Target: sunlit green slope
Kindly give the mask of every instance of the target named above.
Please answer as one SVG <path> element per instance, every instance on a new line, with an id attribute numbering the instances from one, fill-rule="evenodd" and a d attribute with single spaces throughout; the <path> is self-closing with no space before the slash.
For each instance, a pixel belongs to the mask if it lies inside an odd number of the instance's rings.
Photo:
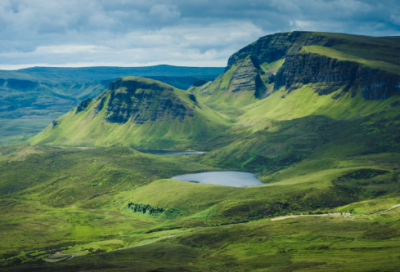
<path id="1" fill-rule="evenodd" d="M 185 182 L 167 179 L 172 176 L 191 172 L 216 170 L 214 168 L 197 162 L 201 156 L 159 156 L 144 154 L 127 147 L 62 147 L 2 146 L 0 150 L 0 232 L 3 240 L 0 246 L 0 271 L 91 271 L 131 271 L 133 266 L 138 271 L 207 271 L 211 267 L 213 271 L 282 271 L 369 271 L 396 271 L 398 264 L 400 208 L 377 214 L 399 203 L 399 154 L 375 154 L 299 164 L 282 171 L 284 179 L 257 187 L 233 187 Z M 45 252 L 45 248 L 57 248 L 73 259 L 52 263 L 44 262 L 54 253 Z M 280 221 L 280 216 L 294 216 Z"/>
<path id="2" fill-rule="evenodd" d="M 229 145 L 207 154 L 208 162 L 236 169 L 245 169 L 262 173 L 269 173 L 264 180 L 277 180 L 269 175 L 302 161 L 321 160 L 387 152 L 399 152 L 400 142 L 398 136 L 400 132 L 400 77 L 399 72 L 400 42 L 396 37 L 386 37 L 382 38 L 342 34 L 307 32 L 294 32 L 268 35 L 241 49 L 229 58 L 225 73 L 212 82 L 188 89 L 201 101 L 214 110 L 231 118 L 234 122 L 231 131 L 243 135 L 240 139 L 234 139 Z"/>
<path id="3" fill-rule="evenodd" d="M 0 178 L 1 212 L 0 228 L 3 239 L 0 248 L 0 265 L 11 271 L 55 271 L 87 270 L 112 271 L 168 271 L 395 271 L 399 268 L 400 171 L 400 104 L 397 69 L 399 52 L 398 39 L 323 33 L 293 32 L 266 36 L 240 50 L 229 59 L 226 72 L 213 82 L 198 84 L 186 92 L 147 79 L 129 78 L 119 79 L 105 92 L 95 100 L 87 100 L 31 140 L 31 144 L 50 145 L 54 146 L 0 147 Z M 204 171 L 242 169 L 258 174 L 264 185 L 253 187 L 234 187 L 192 183 L 168 179 L 175 175 Z M 183 149 L 205 148 L 211 150 L 205 154 L 192 156 L 158 156 L 143 154 L 128 147 L 55 147 L 55 145 L 98 146 L 124 145 L 142 148 Z M 41 254 L 44 247 L 68 247 L 63 253 L 78 256 L 70 261 L 48 264 L 41 260 L 51 254 L 31 257 L 26 253 Z"/>
<path id="4" fill-rule="evenodd" d="M 150 149 L 195 149 L 202 148 L 205 143 L 225 130 L 230 125 L 222 116 L 216 113 L 203 104 L 197 101 L 195 96 L 155 80 L 132 77 L 125 77 L 110 84 L 111 89 L 107 90 L 94 100 L 83 101 L 79 106 L 57 120 L 42 132 L 31 139 L 30 144 L 90 146 L 133 146 L 137 148 Z"/>
<path id="5" fill-rule="evenodd" d="M 197 96 L 199 100 L 203 102 L 211 108 L 234 118 L 246 113 L 249 109 L 259 106 L 258 100 L 267 100 L 278 91 L 283 91 L 279 96 L 284 96 L 293 91 L 307 86 L 309 92 L 297 94 L 304 103 L 310 92 L 315 92 L 322 100 L 326 100 L 326 96 L 334 100 L 347 94 L 354 97 L 360 88 L 361 97 L 365 100 L 383 100 L 400 94 L 400 65 L 400 41 L 395 37 L 373 37 L 333 33 L 305 32 L 279 33 L 263 37 L 241 49 L 229 58 L 225 73 L 212 82 L 199 86 L 194 86 L 188 90 Z M 314 105 L 303 103 L 297 107 L 306 115 L 307 107 L 315 108 Z M 360 109 L 356 107 L 347 109 L 353 112 Z M 313 103 L 321 104 L 318 99 L 314 98 Z M 308 114 L 319 114 L 311 109 Z M 265 104 L 275 103 L 276 99 L 271 100 Z M 350 102 L 354 105 L 360 100 L 356 98 L 357 102 Z M 342 109 L 346 109 L 346 105 L 342 105 Z M 287 105 L 288 113 L 291 106 Z M 288 119 L 294 114 L 289 113 Z M 265 111 L 264 115 L 270 114 Z M 285 112 L 280 111 L 284 116 Z"/>
<path id="6" fill-rule="evenodd" d="M 188 91 L 196 95 L 200 101 L 201 101 L 211 108 L 234 118 L 244 113 L 243 107 L 250 105 L 264 98 L 264 93 L 271 89 L 271 84 L 268 84 L 268 76 L 273 73 L 274 73 L 282 66 L 284 59 L 271 63 L 266 63 L 262 66 L 259 65 L 257 59 L 251 57 L 247 57 L 242 61 L 231 66 L 227 71 L 212 82 L 208 82 L 202 86 L 192 86 Z"/>

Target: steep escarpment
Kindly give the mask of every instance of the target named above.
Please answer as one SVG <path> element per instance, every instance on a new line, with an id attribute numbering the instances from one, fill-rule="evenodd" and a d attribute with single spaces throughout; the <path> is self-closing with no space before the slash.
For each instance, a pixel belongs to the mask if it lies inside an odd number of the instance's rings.
<path id="1" fill-rule="evenodd" d="M 214 112 L 197 100 L 195 95 L 191 94 L 155 80 L 134 77 L 118 78 L 109 84 L 109 88 L 96 98 L 83 100 L 75 109 L 55 121 L 57 126 L 51 125 L 42 132 L 31 139 L 30 144 L 51 145 L 98 146 L 131 146 L 142 149 L 205 149 L 204 145 L 215 137 L 224 133 L 229 124 L 222 116 Z"/>
<path id="2" fill-rule="evenodd" d="M 266 98 L 274 88 L 273 84 L 275 80 L 275 76 L 277 72 L 286 58 L 297 54 L 303 46 L 315 45 L 324 46 L 333 46 L 340 43 L 341 39 L 326 36 L 311 32 L 294 32 L 290 33 L 280 33 L 263 37 L 240 50 L 229 58 L 227 66 L 224 75 L 216 79 L 213 84 L 198 89 L 194 88 L 188 90 L 201 96 L 223 92 L 221 96 L 221 100 L 231 100 L 231 96 L 240 97 L 242 101 L 246 100 L 246 103 L 239 103 L 245 105 L 253 103 L 258 99 Z M 242 92 L 253 94 L 252 95 L 236 94 Z M 245 100 L 242 96 L 246 96 Z"/>
<path id="3" fill-rule="evenodd" d="M 130 118 L 133 123 L 142 124 L 148 121 L 154 122 L 158 120 L 162 121 L 167 119 L 171 121 L 179 120 L 182 123 L 186 116 L 193 117 L 194 113 L 187 103 L 175 95 L 173 87 L 168 85 L 152 82 L 133 80 L 124 80 L 121 78 L 116 81 L 111 82 L 109 86 L 110 96 L 107 106 L 106 120 L 111 123 L 126 123 Z"/>
<path id="4" fill-rule="evenodd" d="M 292 32 L 265 36 L 235 53 L 230 58 L 224 74 L 211 83 L 189 89 L 200 101 L 235 120 L 234 132 L 242 132 L 244 136 L 220 149 L 205 155 L 209 161 L 234 168 L 237 167 L 257 172 L 278 170 L 312 157 L 329 157 L 340 152 L 345 156 L 350 156 L 400 150 L 398 136 L 398 123 L 400 119 L 398 96 L 400 92 L 400 43 L 398 39 L 370 37 L 343 34 L 300 32 Z"/>
<path id="5" fill-rule="evenodd" d="M 342 93 L 334 96 L 335 99 L 351 90 L 354 97 L 359 86 L 362 91 L 362 97 L 367 100 L 374 100 L 385 99 L 393 95 L 400 93 L 400 75 L 381 70 L 368 67 L 356 62 L 340 60 L 316 54 L 309 53 L 307 54 L 298 54 L 289 56 L 276 75 L 275 80 L 274 90 L 284 87 L 289 91 L 299 88 L 303 85 L 311 83 L 315 84 L 315 90 L 318 94 L 323 95 L 329 94 L 342 88 Z"/>
<path id="6" fill-rule="evenodd" d="M 76 110 L 76 113 L 78 113 L 84 110 L 89 106 L 93 99 L 89 98 L 88 98 L 84 100 L 79 103 Z"/>
<path id="7" fill-rule="evenodd" d="M 256 58 L 250 56 L 245 59 L 241 65 L 236 68 L 233 72 L 233 76 L 228 88 L 231 92 L 246 91 L 250 91 L 255 92 L 253 91 L 260 87 L 260 83 L 261 81 L 260 74 L 265 74 L 261 68 Z"/>
<path id="8" fill-rule="evenodd" d="M 253 56 L 260 63 L 271 63 L 286 57 L 289 54 L 293 54 L 300 50 L 302 46 L 315 45 L 328 46 L 330 47 L 340 42 L 336 39 L 316 34 L 318 33 L 308 32 L 302 32 L 294 31 L 296 32 L 283 33 L 279 33 L 263 37 L 249 45 L 243 48 L 229 58 L 225 71 L 229 70 L 231 66 L 242 61 L 249 56 Z"/>
<path id="9" fill-rule="evenodd" d="M 248 105 L 255 102 L 265 96 L 268 90 L 272 89 L 272 85 L 273 79 L 271 79 L 279 66 L 281 65 L 282 60 L 272 64 L 268 67 L 262 67 L 254 56 L 248 56 L 240 62 L 235 64 L 231 67 L 222 75 L 212 82 L 209 82 L 200 86 L 192 86 L 188 91 L 196 95 L 200 100 L 215 110 L 225 111 L 224 108 L 230 108 L 236 113 L 240 107 Z"/>
<path id="10" fill-rule="evenodd" d="M 384 100 L 400 93 L 400 43 L 398 39 L 373 37 L 332 33 L 302 32 L 297 31 L 289 33 L 279 33 L 263 37 L 243 48 L 229 58 L 225 73 L 213 82 L 198 87 L 194 85 L 189 91 L 196 95 L 200 100 L 214 109 L 233 116 L 244 113 L 241 109 L 261 100 L 266 99 L 279 90 L 284 90 L 283 97 L 294 90 L 309 86 L 319 95 L 326 95 L 336 93 L 330 97 L 337 99 L 349 93 L 354 98 L 359 92 L 364 100 Z M 236 110 L 232 107 L 240 108 Z"/>

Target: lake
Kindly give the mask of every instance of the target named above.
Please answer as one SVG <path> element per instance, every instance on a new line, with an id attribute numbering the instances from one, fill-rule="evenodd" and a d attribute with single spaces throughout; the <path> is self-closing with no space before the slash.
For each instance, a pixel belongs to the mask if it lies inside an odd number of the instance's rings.
<path id="1" fill-rule="evenodd" d="M 198 151 L 169 151 L 157 150 L 153 151 L 149 150 L 150 151 L 141 151 L 139 152 L 155 155 L 189 155 L 202 154 L 206 152 Z"/>
<path id="2" fill-rule="evenodd" d="M 225 186 L 242 187 L 264 185 L 256 176 L 256 174 L 244 172 L 234 171 L 214 171 L 212 172 L 207 172 L 183 175 L 172 177 L 172 179 L 183 181 L 207 184 L 221 185 Z"/>

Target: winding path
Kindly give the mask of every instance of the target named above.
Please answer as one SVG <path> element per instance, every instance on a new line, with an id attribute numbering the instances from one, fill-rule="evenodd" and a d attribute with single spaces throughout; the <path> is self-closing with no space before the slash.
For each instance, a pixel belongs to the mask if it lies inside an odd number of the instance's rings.
<path id="1" fill-rule="evenodd" d="M 278 221 L 292 218 L 303 217 L 320 217 L 324 216 L 339 217 L 349 217 L 352 215 L 349 213 L 329 213 L 327 214 L 318 214 L 300 215 L 294 215 L 284 216 L 273 218 L 272 217 L 271 221 Z"/>
<path id="2" fill-rule="evenodd" d="M 369 216 L 370 215 L 374 215 L 383 213 L 389 211 L 398 207 L 400 207 L 400 204 L 393 206 L 385 210 L 378 212 L 370 214 L 367 215 Z"/>
<path id="3" fill-rule="evenodd" d="M 271 221 L 278 221 L 286 219 L 301 217 L 311 216 L 315 217 L 316 216 L 320 217 L 321 216 L 343 217 L 351 217 L 352 214 L 350 213 L 330 213 L 326 214 L 319 214 L 301 215 L 294 215 L 284 216 L 273 218 L 272 217 Z M 382 211 L 370 214 L 365 215 L 363 216 L 367 216 L 379 214 L 389 211 L 396 208 L 400 207 L 400 203 Z"/>
<path id="4" fill-rule="evenodd" d="M 127 247 L 119 250 L 124 250 L 138 247 L 150 244 L 164 239 L 169 238 L 176 236 L 177 235 L 172 235 L 168 236 L 162 237 L 161 238 L 147 242 L 142 244 L 129 247 Z"/>

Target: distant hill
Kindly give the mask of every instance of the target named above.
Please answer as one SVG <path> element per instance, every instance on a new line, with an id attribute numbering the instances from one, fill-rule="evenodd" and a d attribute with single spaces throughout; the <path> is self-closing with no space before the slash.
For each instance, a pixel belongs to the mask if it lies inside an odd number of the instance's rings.
<path id="1" fill-rule="evenodd" d="M 51 77 L 55 79 L 60 78 L 64 79 L 66 78 L 76 80 L 84 80 L 97 81 L 113 79 L 120 77 L 132 76 L 143 77 L 157 76 L 170 77 L 185 77 L 189 76 L 193 77 L 210 76 L 217 76 L 223 73 L 224 69 L 223 67 L 189 67 L 165 65 L 155 65 L 157 66 L 137 67 L 89 67 L 73 68 L 51 67 L 35 67 L 17 70 L 20 73 L 26 74 L 34 77 L 45 78 Z"/>
<path id="2" fill-rule="evenodd" d="M 213 81 L 223 70 L 223 68 L 213 67 L 183 67 L 163 65 L 144 67 L 98 67 L 76 68 L 36 67 L 12 71 L 0 70 L 0 144 L 16 142 L 24 139 L 24 137 L 39 132 L 48 125 L 51 121 L 69 111 L 81 101 L 87 98 L 94 98 L 107 88 L 110 82 L 121 76 L 143 76 L 156 79 L 181 89 L 187 89 L 195 82 L 199 80 Z"/>
<path id="3" fill-rule="evenodd" d="M 66 127 L 49 127 L 42 133 L 34 137 L 31 143 L 58 145 L 118 145 L 133 146 L 146 149 L 159 148 L 173 149 L 179 147 L 200 146 L 211 150 L 215 143 L 211 138 L 218 139 L 218 143 L 224 143 L 225 147 L 209 154 L 215 162 L 225 164 L 231 167 L 264 171 L 260 167 L 274 167 L 293 164 L 313 155 L 317 147 L 322 157 L 328 152 L 340 152 L 331 150 L 332 146 L 348 146 L 342 153 L 349 155 L 377 152 L 381 150 L 396 150 L 400 148 L 397 137 L 400 117 L 400 75 L 397 71 L 400 63 L 400 39 L 385 37 L 381 38 L 342 34 L 307 32 L 291 32 L 265 36 L 235 53 L 229 59 L 225 72 L 213 81 L 199 81 L 187 90 L 193 94 L 197 101 L 210 108 L 214 117 L 208 119 L 214 127 L 214 121 L 228 120 L 223 130 L 213 130 L 199 146 L 199 138 L 192 138 L 191 133 L 181 136 L 183 127 L 168 117 L 159 118 L 161 110 L 159 106 L 161 95 L 147 87 L 145 100 L 137 98 L 138 92 L 121 88 L 108 90 L 88 105 L 98 104 L 100 100 L 107 104 L 107 118 L 81 119 L 81 115 L 69 113 L 60 119 L 60 123 L 68 124 L 68 133 L 61 133 Z M 115 137 L 114 132 L 120 130 L 131 136 Z M 113 130 L 100 130 L 100 120 Z M 324 139 L 316 136 L 319 129 L 327 133 Z M 114 94 L 119 100 L 117 106 L 110 102 Z M 121 98 L 124 91 L 136 99 Z M 115 119 L 111 118 L 114 106 L 118 108 Z M 83 133 L 78 137 L 72 137 L 77 130 Z M 97 116 L 91 107 L 89 116 Z M 386 128 L 377 128 L 383 124 L 389 124 Z M 128 77 L 121 82 L 130 82 Z M 372 49 L 375 54 L 368 54 Z M 137 124 L 131 129 L 132 123 Z M 124 130 L 129 127 L 129 132 Z"/>
<path id="4" fill-rule="evenodd" d="M 135 77 L 124 77 L 110 83 L 109 88 L 94 100 L 89 98 L 83 101 L 74 109 L 55 121 L 43 131 L 28 141 L 32 144 L 83 146 L 130 146 L 143 149 L 194 149 L 203 148 L 208 141 L 216 135 L 220 134 L 229 127 L 228 122 L 224 118 L 196 100 L 194 95 L 155 80 Z"/>

